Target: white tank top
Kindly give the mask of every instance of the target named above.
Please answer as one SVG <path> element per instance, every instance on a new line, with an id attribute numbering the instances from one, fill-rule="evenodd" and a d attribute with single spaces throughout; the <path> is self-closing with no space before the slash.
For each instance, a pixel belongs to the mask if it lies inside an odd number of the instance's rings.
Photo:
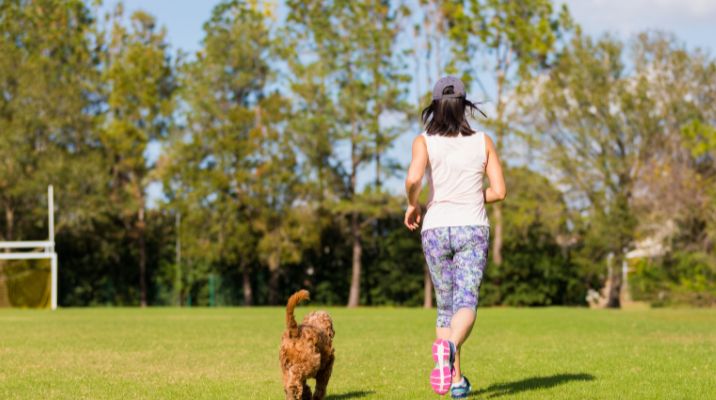
<path id="1" fill-rule="evenodd" d="M 428 135 L 424 132 L 428 155 L 428 164 L 426 171 L 429 188 L 429 194 L 426 214 L 422 226 L 422 230 L 440 227 L 476 225 L 490 226 L 484 205 L 483 180 L 486 164 L 486 149 L 485 134 L 481 131 L 469 136 L 460 135 L 455 137 L 435 135 Z"/>

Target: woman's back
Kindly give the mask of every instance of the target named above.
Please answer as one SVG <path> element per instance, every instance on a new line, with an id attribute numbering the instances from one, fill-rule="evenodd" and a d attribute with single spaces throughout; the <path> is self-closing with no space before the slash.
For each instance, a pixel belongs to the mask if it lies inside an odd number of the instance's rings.
<path id="1" fill-rule="evenodd" d="M 428 156 L 428 163 L 427 174 L 430 193 L 428 199 L 427 211 L 422 227 L 422 231 L 433 228 L 451 226 L 480 225 L 485 226 L 489 225 L 484 205 L 483 184 L 483 178 L 487 159 L 486 152 L 485 135 L 481 131 L 468 136 L 463 135 L 453 136 L 429 135 L 424 133 Z"/>

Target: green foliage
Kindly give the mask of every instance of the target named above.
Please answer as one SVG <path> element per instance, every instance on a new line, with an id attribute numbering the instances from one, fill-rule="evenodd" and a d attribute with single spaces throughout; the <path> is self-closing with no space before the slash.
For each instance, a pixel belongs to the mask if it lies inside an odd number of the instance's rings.
<path id="1" fill-rule="evenodd" d="M 687 140 L 687 144 L 688 144 L 694 157 L 704 157 L 716 147 L 716 128 L 706 124 L 699 120 L 695 119 L 682 126 L 681 132 Z"/>
<path id="2" fill-rule="evenodd" d="M 121 3 L 115 10 L 106 48 L 103 52 L 103 74 L 101 78 L 106 94 L 106 104 L 107 108 L 99 135 L 106 167 L 110 172 L 109 213 L 120 218 L 126 229 L 126 235 L 136 241 L 136 260 L 139 270 L 141 305 L 147 305 L 146 261 L 146 220 L 145 216 L 146 190 L 150 166 L 145 154 L 150 141 L 155 141 L 163 137 L 166 132 L 173 109 L 174 78 L 163 30 L 156 31 L 156 23 L 153 17 L 141 11 L 132 14 L 129 21 L 131 30 L 122 25 L 123 11 Z"/>
<path id="3" fill-rule="evenodd" d="M 581 280 L 581 272 L 570 259 L 570 250 L 565 242 L 569 234 L 566 225 L 566 207 L 562 194 L 544 177 L 523 167 L 505 169 L 506 185 L 510 188 L 511 195 L 504 207 L 504 232 L 503 263 L 499 265 L 492 263 L 488 265 L 483 282 L 481 303 L 490 305 L 501 304 L 525 306 L 560 304 L 584 304 L 584 284 Z"/>
<path id="4" fill-rule="evenodd" d="M 716 305 L 716 258 L 711 254 L 700 252 L 686 252 L 680 251 L 658 260 L 650 261 L 641 259 L 633 268 L 631 284 L 635 298 L 648 301 L 655 305 L 677 305 L 712 306 Z"/>
<path id="5" fill-rule="evenodd" d="M 47 237 L 45 192 L 48 184 L 55 184 L 56 204 L 62 212 L 57 218 L 56 229 L 60 234 L 69 232 L 97 217 L 97 208 L 101 203 L 101 159 L 93 126 L 98 111 L 93 103 L 98 96 L 96 54 L 92 46 L 95 36 L 93 16 L 83 2 L 42 0 L 32 1 L 13 0 L 0 2 L 0 111 L 0 240 L 35 240 Z M 0 265 L 0 304 L 5 304 L 6 283 L 12 284 L 12 277 L 5 277 L 4 268 L 13 268 L 12 263 L 3 261 Z"/>
<path id="6" fill-rule="evenodd" d="M 556 12 L 551 0 L 512 1 L 490 0 L 470 0 L 463 2 L 440 2 L 449 28 L 446 34 L 453 45 L 452 68 L 457 69 L 468 84 L 476 80 L 485 97 L 494 103 L 495 113 L 485 124 L 495 132 L 498 146 L 503 146 L 502 142 L 516 127 L 519 116 L 511 114 L 514 97 L 508 95 L 511 91 L 522 92 L 524 85 L 531 77 L 550 66 L 557 54 L 557 40 L 573 30 L 573 23 L 565 4 Z M 496 92 L 487 93 L 485 82 L 489 82 Z"/>
<path id="7" fill-rule="evenodd" d="M 588 263 L 603 259 L 609 253 L 620 256 L 634 239 L 637 220 L 633 207 L 633 196 L 641 170 L 652 157 L 653 144 L 660 139 L 659 117 L 651 112 L 656 100 L 647 94 L 648 86 L 643 76 L 630 77 L 626 75 L 622 54 L 622 44 L 608 37 L 595 41 L 578 33 L 573 38 L 570 46 L 563 52 L 540 90 L 540 111 L 544 116 L 548 139 L 545 143 L 550 164 L 560 173 L 562 184 L 569 186 L 574 204 L 580 204 L 580 212 L 574 219 L 584 231 L 585 246 L 580 249 Z M 586 227 L 579 222 L 587 212 Z M 612 286 L 618 289 L 618 282 Z"/>
<path id="8" fill-rule="evenodd" d="M 557 244 L 554 238 L 540 222 L 535 222 L 528 227 L 526 233 L 520 237 L 505 236 L 504 257 L 503 263 L 499 265 L 489 264 L 486 274 L 483 295 L 484 303 L 488 305 L 502 304 L 516 306 L 528 306 L 562 304 L 584 304 L 584 288 L 580 279 L 580 275 L 574 264 L 570 263 L 567 252 Z"/>
<path id="9" fill-rule="evenodd" d="M 419 234 L 403 229 L 403 214 L 395 214 L 389 219 L 381 220 L 380 225 L 382 231 L 368 242 L 365 280 L 364 303 L 370 305 L 378 304 L 385 305 L 421 306 L 423 302 L 423 293 L 425 260 L 422 251 Z"/>
<path id="10" fill-rule="evenodd" d="M 288 1 L 287 46 L 282 50 L 287 57 L 293 75 L 291 85 L 299 96 L 297 120 L 290 125 L 297 130 L 296 144 L 306 151 L 307 159 L 304 170 L 317 180 L 308 186 L 320 211 L 325 209 L 339 217 L 349 217 L 353 254 L 350 296 L 347 303 L 352 306 L 358 305 L 360 297 L 363 237 L 363 229 L 385 215 L 385 209 L 392 203 L 382 190 L 382 180 L 394 172 L 385 154 L 399 134 L 400 123 L 385 124 L 387 114 L 394 120 L 401 118 L 407 109 L 403 99 L 406 89 L 404 84 L 409 78 L 405 75 L 401 53 L 396 51 L 401 19 L 406 11 L 401 8 L 394 10 L 388 3 L 377 1 L 354 2 L 342 1 Z M 358 173 L 372 161 L 375 166 L 375 183 L 372 190 L 359 190 Z M 337 150 L 343 145 L 349 150 L 345 156 Z"/>
<path id="11" fill-rule="evenodd" d="M 93 102 L 97 95 L 96 55 L 90 45 L 95 35 L 93 17 L 82 1 L 59 1 L 41 0 L 28 2 L 18 1 L 5 1 L 0 4 L 0 114 L 0 206 L 0 240 L 25 240 L 45 236 L 46 227 L 37 226 L 37 222 L 46 218 L 46 206 L 41 203 L 48 184 L 56 183 L 57 203 L 64 212 L 57 220 L 58 231 L 83 223 L 94 215 L 93 207 L 99 204 L 99 199 L 91 197 L 98 192 L 100 180 L 95 172 L 99 168 L 96 135 L 92 128 L 96 113 Z"/>
<path id="12" fill-rule="evenodd" d="M 229 266 L 246 271 L 254 262 L 269 268 L 272 277 L 270 302 L 277 302 L 277 280 L 283 264 L 297 262 L 304 247 L 312 245 L 316 240 L 317 232 L 313 228 L 311 208 L 298 206 L 302 193 L 290 131 L 280 130 L 285 121 L 287 102 L 280 96 L 267 90 L 274 74 L 270 66 L 275 48 L 264 14 L 242 2 L 226 1 L 216 6 L 210 20 L 205 25 L 204 49 L 197 54 L 197 59 L 182 66 L 182 99 L 187 105 L 184 116 L 187 123 L 175 126 L 168 150 L 161 161 L 160 174 L 165 184 L 168 210 L 181 213 L 184 222 L 180 232 L 186 265 L 201 268 L 203 274 Z M 183 284 L 191 287 L 196 280 L 183 272 L 187 280 Z"/>
<path id="13" fill-rule="evenodd" d="M 713 80 L 714 63 L 698 52 L 688 52 L 670 36 L 657 33 L 639 35 L 626 50 L 624 44 L 609 36 L 594 40 L 577 32 L 561 54 L 547 78 L 536 84 L 539 99 L 537 105 L 548 139 L 545 143 L 549 162 L 561 176 L 560 182 L 568 187 L 575 213 L 571 220 L 584 241 L 576 258 L 586 274 L 594 274 L 595 260 L 604 260 L 607 254 L 615 254 L 617 266 L 627 250 L 638 246 L 638 240 L 645 237 L 660 238 L 670 235 L 667 228 L 671 222 L 678 222 L 683 233 L 689 230 L 690 221 L 698 221 L 695 226 L 714 220 L 710 213 L 701 214 L 698 208 L 709 207 L 709 183 L 713 178 L 713 157 L 708 154 L 710 127 L 712 117 L 702 100 L 713 95 L 711 89 L 699 83 L 709 75 Z M 679 243 L 681 249 L 690 248 L 689 242 L 702 242 L 696 249 L 710 253 L 713 240 L 693 236 Z M 614 288 L 619 288 L 619 274 L 613 274 Z M 670 180 L 673 185 L 662 185 Z M 705 230 L 695 229 L 697 234 Z"/>

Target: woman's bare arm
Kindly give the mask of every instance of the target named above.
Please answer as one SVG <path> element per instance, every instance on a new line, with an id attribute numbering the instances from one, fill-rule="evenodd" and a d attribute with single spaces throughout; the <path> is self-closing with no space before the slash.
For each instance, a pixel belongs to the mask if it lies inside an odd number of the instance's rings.
<path id="1" fill-rule="evenodd" d="M 404 221 L 405 226 L 410 230 L 414 230 L 419 227 L 421 220 L 421 209 L 418 202 L 418 198 L 422 187 L 422 179 L 424 175 L 428 160 L 427 148 L 424 137 L 420 135 L 413 140 L 412 153 L 412 158 L 405 183 L 406 194 L 408 201 L 408 206 L 406 210 Z"/>
<path id="2" fill-rule="evenodd" d="M 412 158 L 405 183 L 406 196 L 407 196 L 409 205 L 413 206 L 417 205 L 417 201 L 422 187 L 422 181 L 428 161 L 427 149 L 425 139 L 422 135 L 420 135 L 414 139 L 412 147 Z"/>
<path id="3" fill-rule="evenodd" d="M 505 199 L 506 195 L 506 188 L 502 169 L 496 149 L 493 142 L 489 136 L 485 135 L 487 158 L 486 173 L 488 177 L 490 185 L 484 192 L 485 202 L 490 203 L 501 201 Z"/>

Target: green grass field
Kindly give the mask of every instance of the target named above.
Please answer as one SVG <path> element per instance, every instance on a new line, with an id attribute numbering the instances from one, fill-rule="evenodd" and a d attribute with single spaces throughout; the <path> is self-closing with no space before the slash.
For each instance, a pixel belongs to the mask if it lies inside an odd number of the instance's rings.
<path id="1" fill-rule="evenodd" d="M 63 309 L 55 312 L 43 311 L 0 310 L 0 399 L 163 399 L 281 399 L 283 395 L 277 353 L 283 326 L 283 308 L 230 309 L 157 309 Z M 476 328 L 463 350 L 464 369 L 473 382 L 476 399 L 716 399 L 716 310 L 669 309 L 630 311 L 598 311 L 572 308 L 506 309 L 480 309 Z M 337 331 L 335 342 L 337 359 L 329 388 L 330 399 L 435 399 L 427 381 L 431 366 L 430 347 L 433 336 L 434 310 L 376 308 L 351 310 L 331 309 Z M 299 318 L 314 306 L 309 305 L 296 311 Z"/>

